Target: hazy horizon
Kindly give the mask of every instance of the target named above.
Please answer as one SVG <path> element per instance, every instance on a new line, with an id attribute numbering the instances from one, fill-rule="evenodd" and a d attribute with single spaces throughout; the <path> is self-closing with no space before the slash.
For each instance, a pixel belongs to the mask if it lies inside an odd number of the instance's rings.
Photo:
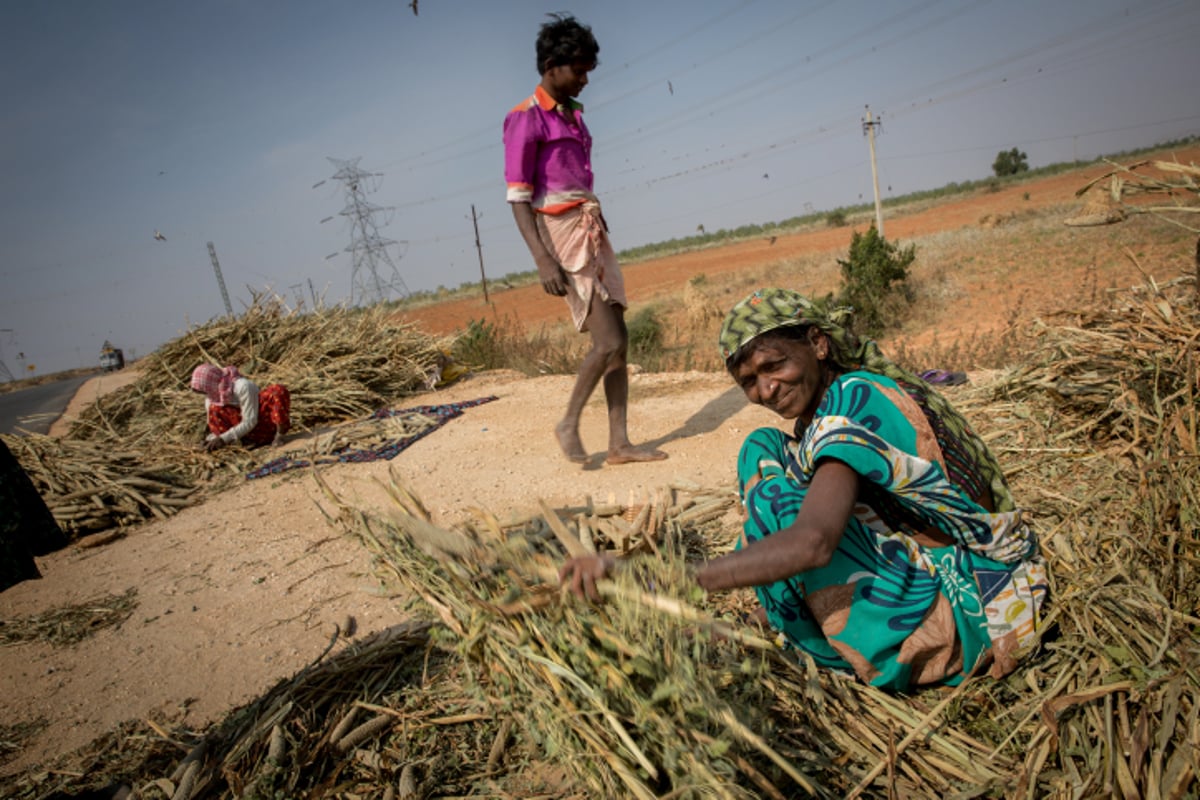
<path id="1" fill-rule="evenodd" d="M 892 197 L 988 177 L 997 152 L 1018 147 L 1034 168 L 1147 147 L 1200 132 L 1194 76 L 1200 73 L 1200 4 L 1186 0 L 1018 2 L 930 0 L 796 3 L 784 0 L 643 3 L 423 1 L 416 16 L 407 3 L 370 0 L 350 5 L 317 0 L 169 5 L 130 0 L 94 4 L 17 0 L 7 5 L 0 83 L 14 103 L 2 122 L 4 174 L 10 185 L 1 215 L 0 358 L 14 374 L 30 362 L 42 373 L 94 365 L 104 339 L 140 356 L 224 311 L 206 245 L 213 241 L 236 312 L 256 289 L 337 304 L 350 296 L 350 232 L 332 159 L 354 160 L 374 177 L 371 194 L 401 282 L 415 292 L 480 280 L 471 210 L 475 207 L 488 279 L 533 268 L 505 201 L 500 133 L 504 114 L 536 86 L 533 41 L 547 11 L 568 11 L 593 28 L 601 47 L 600 64 L 580 97 L 595 143 L 596 186 L 618 251 L 706 231 L 772 222 L 872 200 L 871 173 L 862 122 L 866 105 L 883 122 L 876 144 L 881 194 Z"/>

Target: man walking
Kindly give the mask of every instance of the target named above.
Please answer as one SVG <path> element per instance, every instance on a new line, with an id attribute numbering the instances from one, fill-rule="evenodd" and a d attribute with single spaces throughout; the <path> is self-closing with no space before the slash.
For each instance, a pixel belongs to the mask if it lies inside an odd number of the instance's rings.
<path id="1" fill-rule="evenodd" d="M 565 456 L 573 462 L 584 463 L 588 457 L 579 433 L 580 414 L 597 385 L 603 380 L 609 427 L 607 462 L 613 464 L 666 459 L 666 452 L 633 446 L 627 432 L 628 380 L 626 355 L 629 341 L 624 318 L 627 303 L 622 276 L 593 187 L 590 135 L 582 117 L 583 107 L 575 98 L 588 83 L 588 74 L 596 67 L 599 47 L 590 29 L 568 15 L 553 15 L 540 29 L 536 47 L 540 82 L 533 94 L 508 113 L 504 125 L 506 195 L 519 230 L 534 259 L 545 292 L 565 298 L 577 330 L 591 334 L 591 348 L 581 364 L 564 416 L 555 427 L 555 436 Z"/>

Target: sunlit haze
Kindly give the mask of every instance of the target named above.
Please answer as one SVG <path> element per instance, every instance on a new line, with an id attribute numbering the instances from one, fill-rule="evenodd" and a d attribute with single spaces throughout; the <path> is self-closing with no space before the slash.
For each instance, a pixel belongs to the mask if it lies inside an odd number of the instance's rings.
<path id="1" fill-rule="evenodd" d="M 4 185 L 0 228 L 0 357 L 13 373 L 35 364 L 37 374 L 96 364 L 105 338 L 137 357 L 225 311 L 206 244 L 213 241 L 235 312 L 266 287 L 295 302 L 345 302 L 351 295 L 350 229 L 332 159 L 352 160 L 374 176 L 367 199 L 380 207 L 380 234 L 397 242 L 390 253 L 408 290 L 431 290 L 481 279 L 471 208 L 477 213 L 484 269 L 490 279 L 533 268 L 504 199 L 501 126 L 505 114 L 537 85 L 534 38 L 548 11 L 568 11 L 591 26 L 601 46 L 600 63 L 580 98 L 594 141 L 596 185 L 617 250 L 696 233 L 778 220 L 872 200 L 870 160 L 862 123 L 867 107 L 883 120 L 876 143 L 881 193 L 886 197 L 989 176 L 996 152 L 1018 146 L 1033 168 L 1147 146 L 1200 132 L 1200 4 L 1194 0 L 946 0 L 803 2 L 796 0 L 555 0 L 420 0 L 417 15 L 406 0 L 159 3 L 8 0 L 0 27 L 0 86 L 7 105 L 0 123 Z"/>

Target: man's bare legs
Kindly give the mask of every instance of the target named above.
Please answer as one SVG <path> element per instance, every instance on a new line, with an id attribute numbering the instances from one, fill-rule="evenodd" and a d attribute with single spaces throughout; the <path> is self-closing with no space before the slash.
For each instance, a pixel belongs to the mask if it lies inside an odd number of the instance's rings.
<path id="1" fill-rule="evenodd" d="M 555 428 L 555 434 L 564 453 L 570 460 L 579 463 L 586 461 L 587 454 L 579 435 L 579 423 L 583 408 L 599 382 L 603 378 L 609 425 L 608 462 L 614 464 L 665 459 L 667 454 L 657 450 L 638 448 L 629 441 L 627 429 L 628 379 L 626 356 L 628 340 L 623 308 L 611 305 L 595 294 L 592 299 L 587 322 L 593 345 L 580 366 L 564 417 Z"/>

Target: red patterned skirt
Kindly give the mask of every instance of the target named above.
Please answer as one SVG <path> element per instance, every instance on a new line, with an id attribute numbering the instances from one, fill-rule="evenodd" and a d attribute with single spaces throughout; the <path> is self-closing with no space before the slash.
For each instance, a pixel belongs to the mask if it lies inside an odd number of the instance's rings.
<path id="1" fill-rule="evenodd" d="M 279 384 L 271 384 L 260 390 L 258 400 L 258 421 L 255 427 L 240 440 L 247 445 L 267 445 L 274 441 L 276 434 L 286 434 L 290 428 L 290 394 L 287 388 Z M 241 422 L 241 410 L 236 406 L 223 406 L 214 404 L 208 408 L 208 428 L 214 434 L 219 435 L 231 429 Z"/>

